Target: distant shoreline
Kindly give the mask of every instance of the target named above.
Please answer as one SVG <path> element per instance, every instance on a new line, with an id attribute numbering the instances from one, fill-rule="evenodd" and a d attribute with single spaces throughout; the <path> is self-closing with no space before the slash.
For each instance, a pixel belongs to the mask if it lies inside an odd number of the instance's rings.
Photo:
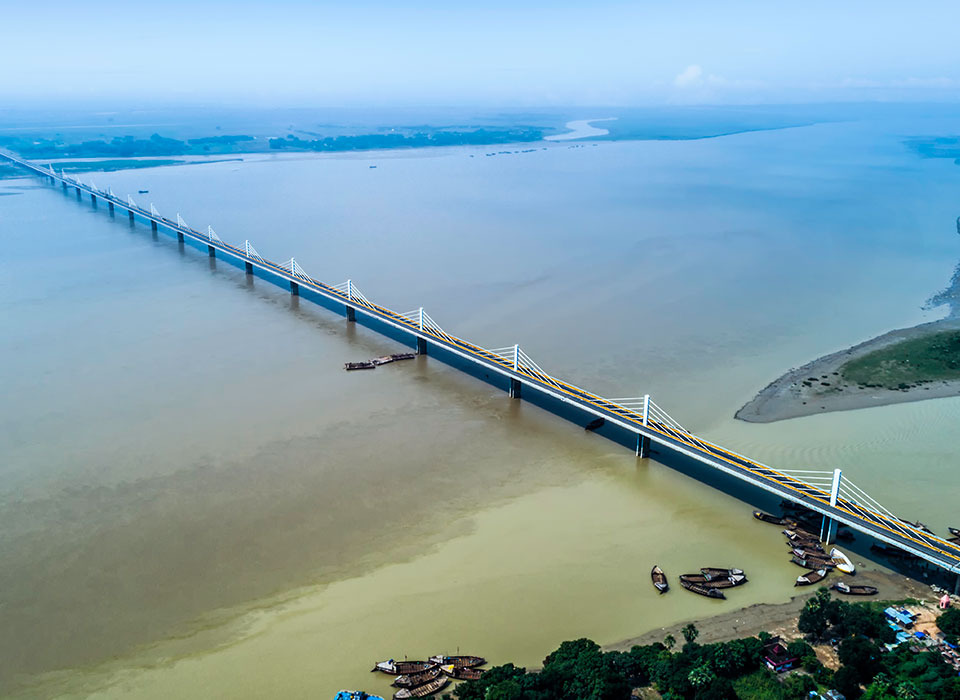
<path id="1" fill-rule="evenodd" d="M 575 140 L 584 138 L 605 136 L 609 134 L 609 130 L 591 126 L 592 123 L 597 122 L 614 121 L 618 117 L 607 117 L 582 120 L 576 120 L 567 122 L 565 127 L 571 130 L 565 133 L 547 136 L 542 140 L 549 141 L 564 141 Z"/>
<path id="2" fill-rule="evenodd" d="M 960 396 L 960 381 L 936 381 L 903 389 L 892 389 L 880 387 L 861 387 L 844 382 L 839 374 L 839 368 L 850 361 L 895 343 L 942 331 L 960 329 L 960 319 L 948 318 L 903 329 L 893 330 L 844 350 L 820 357 L 798 368 L 792 369 L 772 382 L 735 413 L 735 418 L 746 422 L 766 423 L 823 413 L 850 410 L 937 398 Z"/>

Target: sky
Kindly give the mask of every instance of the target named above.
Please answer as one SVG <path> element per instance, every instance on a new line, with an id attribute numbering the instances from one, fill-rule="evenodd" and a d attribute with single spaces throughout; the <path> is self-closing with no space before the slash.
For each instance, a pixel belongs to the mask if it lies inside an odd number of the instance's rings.
<path id="1" fill-rule="evenodd" d="M 5 29 L 0 48 L 0 107 L 138 100 L 271 106 L 464 105 L 544 106 L 566 105 L 733 104 L 883 100 L 956 101 L 960 96 L 960 2 L 936 0 L 920 3 L 877 1 L 728 2 L 528 2 L 432 0 L 379 2 L 168 0 L 148 3 L 137 0 L 46 0 L 42 2 L 4 0 L 1 6 Z"/>

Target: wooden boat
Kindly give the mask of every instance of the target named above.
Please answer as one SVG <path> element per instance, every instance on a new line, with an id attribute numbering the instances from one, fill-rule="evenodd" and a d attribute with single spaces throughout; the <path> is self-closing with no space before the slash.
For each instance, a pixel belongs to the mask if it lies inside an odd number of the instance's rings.
<path id="1" fill-rule="evenodd" d="M 363 361 L 361 362 L 348 362 L 344 364 L 344 368 L 348 371 L 361 370 L 376 369 L 376 364 L 371 361 Z"/>
<path id="2" fill-rule="evenodd" d="M 799 542 L 815 542 L 819 543 L 819 537 L 818 537 L 812 533 L 797 528 L 795 529 L 786 529 L 782 531 L 789 541 L 794 543 Z"/>
<path id="3" fill-rule="evenodd" d="M 721 599 L 725 599 L 725 596 L 722 591 L 714 587 L 709 587 L 695 583 L 684 581 L 682 577 L 680 581 L 682 587 L 690 591 L 706 597 Z"/>
<path id="4" fill-rule="evenodd" d="M 407 352 L 405 353 L 395 353 L 389 356 L 392 358 L 393 361 L 412 360 L 416 358 L 416 354 L 411 352 Z"/>
<path id="5" fill-rule="evenodd" d="M 700 570 L 703 575 L 709 579 L 718 578 L 724 578 L 738 576 L 744 576 L 744 571 L 736 568 L 731 568 L 703 567 Z"/>
<path id="6" fill-rule="evenodd" d="M 362 691 L 356 691 L 340 690 L 333 700 L 383 700 L 383 697 L 368 694 Z"/>
<path id="7" fill-rule="evenodd" d="M 480 678 L 485 671 L 483 669 L 462 667 L 458 668 L 451 664 L 439 667 L 445 674 L 456 680 L 476 680 Z"/>
<path id="8" fill-rule="evenodd" d="M 394 687 L 403 688 L 415 688 L 430 682 L 439 677 L 442 671 L 439 666 L 435 666 L 424 671 L 417 673 L 398 676 L 392 684 Z"/>
<path id="9" fill-rule="evenodd" d="M 830 555 L 834 562 L 838 571 L 851 575 L 855 574 L 856 570 L 851 560 L 840 549 L 832 548 L 830 554 Z"/>
<path id="10" fill-rule="evenodd" d="M 960 528 L 948 527 L 948 530 L 952 536 L 956 537 L 960 537 Z"/>
<path id="11" fill-rule="evenodd" d="M 689 574 L 680 575 L 681 582 L 686 582 L 699 585 L 710 588 L 731 588 L 747 582 L 746 576 L 741 575 L 722 578 L 718 577 L 711 578 L 703 575 Z"/>
<path id="12" fill-rule="evenodd" d="M 834 584 L 831 588 L 845 595 L 857 595 L 861 596 L 874 595 L 878 593 L 878 589 L 875 587 L 867 585 L 850 585 L 840 581 Z"/>
<path id="13" fill-rule="evenodd" d="M 471 668 L 483 665 L 487 662 L 483 657 L 466 655 L 452 656 L 437 655 L 429 658 L 430 663 L 440 665 L 452 665 L 456 668 Z"/>
<path id="14" fill-rule="evenodd" d="M 371 671 L 379 671 L 391 675 L 409 675 L 423 672 L 439 664 L 433 661 L 396 661 L 390 658 L 390 660 L 377 663 Z"/>
<path id="15" fill-rule="evenodd" d="M 601 417 L 602 418 L 597 418 L 591 421 L 585 426 L 585 430 L 589 431 L 593 431 L 598 429 L 605 424 L 605 419 Z"/>
<path id="16" fill-rule="evenodd" d="M 794 586 L 799 586 L 812 585 L 824 579 L 828 574 L 828 570 L 822 568 L 807 574 L 798 576 Z"/>
<path id="17" fill-rule="evenodd" d="M 388 364 L 394 361 L 392 356 L 388 355 L 372 359 L 372 363 L 377 366 Z"/>
<path id="18" fill-rule="evenodd" d="M 831 563 L 834 563 L 832 557 L 821 551 L 817 552 L 797 547 L 792 549 L 792 554 L 802 559 L 814 560 L 818 560 Z"/>
<path id="19" fill-rule="evenodd" d="M 394 700 L 405 700 L 409 698 L 418 698 L 430 696 L 438 692 L 447 686 L 450 682 L 449 678 L 445 676 L 441 676 L 435 680 L 415 688 L 409 689 L 405 688 L 400 690 L 393 695 Z"/>
<path id="20" fill-rule="evenodd" d="M 783 517 L 779 517 L 762 512 L 762 511 L 757 510 L 753 512 L 753 516 L 760 521 L 771 524 L 793 528 L 797 526 L 796 521 Z"/>
<path id="21" fill-rule="evenodd" d="M 651 571 L 651 577 L 654 587 L 662 594 L 668 591 L 669 587 L 668 581 L 666 576 L 662 569 L 658 566 L 654 566 Z"/>
<path id="22" fill-rule="evenodd" d="M 928 527 L 919 521 L 912 522 L 908 520 L 901 518 L 897 518 L 900 522 L 904 524 L 915 528 L 919 530 L 928 534 L 935 534 Z"/>
<path id="23" fill-rule="evenodd" d="M 830 569 L 834 568 L 834 564 L 825 560 L 801 558 L 795 555 L 791 557 L 791 561 L 801 567 L 815 571 L 822 568 L 826 569 Z"/>

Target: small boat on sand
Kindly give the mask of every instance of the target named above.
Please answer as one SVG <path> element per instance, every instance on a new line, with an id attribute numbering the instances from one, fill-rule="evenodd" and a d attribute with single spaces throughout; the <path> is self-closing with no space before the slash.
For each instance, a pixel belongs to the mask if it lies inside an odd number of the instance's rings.
<path id="1" fill-rule="evenodd" d="M 435 666 L 424 671 L 417 673 L 398 676 L 392 684 L 394 687 L 403 688 L 414 688 L 428 683 L 434 680 L 440 676 L 442 672 L 440 666 Z"/>
<path id="2" fill-rule="evenodd" d="M 371 361 L 362 361 L 360 362 L 348 362 L 344 364 L 344 368 L 348 371 L 361 370 L 376 369 L 376 364 Z"/>
<path id="3" fill-rule="evenodd" d="M 440 691 L 450 683 L 449 677 L 442 676 L 431 682 L 416 688 L 409 689 L 403 688 L 393 695 L 394 700 L 405 700 L 411 698 L 418 698 L 430 696 Z"/>
<path id="4" fill-rule="evenodd" d="M 429 663 L 439 665 L 452 665 L 456 668 L 471 668 L 484 665 L 486 661 L 483 657 L 466 655 L 452 656 L 437 655 L 429 657 Z"/>
<path id="5" fill-rule="evenodd" d="M 439 664 L 433 661 L 396 661 L 390 658 L 390 660 L 377 663 L 371 671 L 379 671 L 391 675 L 409 675 L 423 672 Z"/>
<path id="6" fill-rule="evenodd" d="M 681 577 L 681 586 L 690 591 L 706 597 L 721 599 L 725 599 L 725 596 L 721 590 L 713 587 L 708 587 L 700 584 L 684 581 Z"/>
<path id="7" fill-rule="evenodd" d="M 588 423 L 585 427 L 585 431 L 594 431 L 602 427 L 605 423 L 605 419 L 601 417 L 593 420 Z"/>
<path id="8" fill-rule="evenodd" d="M 833 563 L 833 558 L 822 551 L 814 551 L 797 547 L 792 549 L 792 554 L 802 559 L 815 560 L 821 560 L 825 562 Z"/>
<path id="9" fill-rule="evenodd" d="M 830 554 L 830 555 L 838 571 L 851 575 L 855 574 L 856 570 L 851 560 L 840 549 L 832 548 Z"/>
<path id="10" fill-rule="evenodd" d="M 654 566 L 651 571 L 651 577 L 654 587 L 662 594 L 668 591 L 669 587 L 668 581 L 666 576 L 662 569 L 658 566 Z"/>
<path id="11" fill-rule="evenodd" d="M 824 579 L 828 574 L 828 569 L 820 569 L 807 574 L 798 576 L 794 586 L 799 586 L 812 585 Z"/>
<path id="12" fill-rule="evenodd" d="M 703 586 L 709 588 L 729 588 L 744 584 L 748 581 L 745 576 L 741 575 L 726 577 L 708 577 L 701 574 L 685 574 L 680 576 L 681 582 L 685 582 Z"/>
<path id="13" fill-rule="evenodd" d="M 744 571 L 737 568 L 730 568 L 704 567 L 700 570 L 703 575 L 709 579 L 718 578 L 726 578 L 734 576 L 744 576 Z"/>
<path id="14" fill-rule="evenodd" d="M 814 542 L 819 543 L 819 537 L 816 535 L 807 531 L 797 528 L 793 529 L 786 529 L 781 532 L 792 542 Z"/>
<path id="15" fill-rule="evenodd" d="M 483 669 L 463 667 L 458 668 L 451 664 L 439 667 L 446 675 L 456 680 L 476 680 L 480 678 L 485 671 Z"/>
<path id="16" fill-rule="evenodd" d="M 831 588 L 845 595 L 852 595 L 863 596 L 874 595 L 878 593 L 878 589 L 875 587 L 867 585 L 850 585 L 842 581 L 837 581 Z"/>
<path id="17" fill-rule="evenodd" d="M 825 560 L 817 559 L 805 559 L 795 555 L 791 557 L 791 561 L 801 567 L 815 571 L 821 569 L 830 569 L 834 568 L 834 564 Z"/>
<path id="18" fill-rule="evenodd" d="M 792 528 L 797 526 L 797 524 L 794 520 L 783 517 L 779 517 L 757 510 L 753 512 L 753 516 L 760 521 L 771 524 Z"/>

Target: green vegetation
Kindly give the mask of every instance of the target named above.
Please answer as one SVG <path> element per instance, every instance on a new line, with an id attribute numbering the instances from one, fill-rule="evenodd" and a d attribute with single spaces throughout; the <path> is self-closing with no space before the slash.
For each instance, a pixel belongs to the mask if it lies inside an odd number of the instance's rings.
<path id="1" fill-rule="evenodd" d="M 528 128 L 497 130 L 480 129 L 468 131 L 446 131 L 442 130 L 407 134 L 398 133 L 355 135 L 346 135 L 308 140 L 304 140 L 292 135 L 282 138 L 269 139 L 270 148 L 276 150 L 315 151 L 335 152 L 361 150 L 473 145 L 488 145 L 529 142 L 542 140 L 544 133 L 540 128 Z"/>
<path id="2" fill-rule="evenodd" d="M 956 645 L 960 634 L 960 608 L 950 608 L 940 615 L 937 622 L 939 629 L 947 636 L 947 640 Z"/>
<path id="3" fill-rule="evenodd" d="M 185 163 L 187 161 L 172 159 L 116 159 L 112 160 L 86 161 L 72 161 L 58 162 L 53 166 L 58 170 L 65 168 L 70 172 L 83 171 L 95 171 L 104 172 L 131 169 L 158 167 Z"/>
<path id="4" fill-rule="evenodd" d="M 131 136 L 116 137 L 110 140 L 95 140 L 76 143 L 66 143 L 58 139 L 9 137 L 0 140 L 0 144 L 18 153 L 23 157 L 29 159 L 96 158 L 120 158 L 185 155 L 204 155 L 243 152 L 250 149 L 245 145 L 254 140 L 253 136 L 239 135 L 202 138 L 183 141 L 154 134 L 148 139 L 138 139 Z"/>
<path id="5" fill-rule="evenodd" d="M 863 386 L 901 389 L 936 380 L 960 379 L 960 331 L 941 331 L 920 337 L 902 341 L 881 349 L 873 351 L 842 366 L 839 371 L 846 381 Z"/>
<path id="6" fill-rule="evenodd" d="M 786 645 L 789 655 L 801 660 L 801 669 L 779 676 L 764 667 L 761 656 L 768 634 L 707 645 L 698 644 L 699 631 L 690 623 L 681 632 L 685 642 L 679 651 L 672 650 L 677 641 L 671 635 L 661 643 L 633 647 L 629 652 L 603 652 L 596 643 L 586 639 L 565 642 L 544 660 L 542 670 L 535 674 L 510 664 L 491 669 L 478 680 L 465 682 L 443 697 L 461 700 L 629 700 L 634 689 L 654 687 L 665 700 L 799 700 L 815 690 L 837 689 L 850 699 L 887 700 L 910 698 L 918 700 L 960 700 L 960 678 L 938 653 L 917 653 L 905 643 L 888 653 L 883 645 L 894 638 L 882 611 L 889 603 L 850 603 L 833 599 L 827 589 L 821 589 L 804 606 L 798 627 L 811 641 L 834 640 L 841 667 L 835 672 L 823 666 L 809 643 L 801 638 Z M 941 630 L 960 630 L 960 609 L 940 617 Z"/>

